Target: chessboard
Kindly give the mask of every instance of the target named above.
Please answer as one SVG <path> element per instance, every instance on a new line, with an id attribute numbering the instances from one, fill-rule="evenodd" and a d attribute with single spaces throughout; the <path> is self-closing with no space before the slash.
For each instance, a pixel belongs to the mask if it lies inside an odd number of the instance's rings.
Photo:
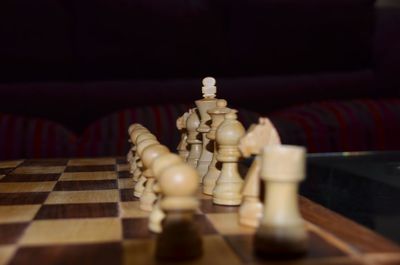
<path id="1" fill-rule="evenodd" d="M 107 264 L 133 264 L 138 265 L 165 264 L 154 259 L 155 239 L 157 235 L 150 233 L 147 227 L 149 213 L 139 209 L 139 200 L 133 196 L 134 184 L 125 158 L 97 158 L 95 159 L 70 159 L 28 160 L 0 162 L 0 265 L 51 264 L 92 264 L 96 265 Z M 269 260 L 258 258 L 253 254 L 252 241 L 255 229 L 239 226 L 237 215 L 238 207 L 213 205 L 211 197 L 199 193 L 200 206 L 195 216 L 195 220 L 202 234 L 204 253 L 201 258 L 184 264 L 232 265 L 237 264 L 400 264 L 400 247 L 370 230 L 303 197 L 299 197 L 301 213 L 305 220 L 310 239 L 307 254 L 301 258 L 289 260 Z"/>

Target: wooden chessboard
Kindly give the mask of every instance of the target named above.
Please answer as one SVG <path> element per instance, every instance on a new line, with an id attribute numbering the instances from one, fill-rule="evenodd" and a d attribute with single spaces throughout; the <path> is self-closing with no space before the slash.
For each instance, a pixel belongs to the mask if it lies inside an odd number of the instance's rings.
<path id="1" fill-rule="evenodd" d="M 133 264 L 138 265 L 158 264 L 154 258 L 155 236 L 147 230 L 147 218 L 149 214 L 139 209 L 138 200 L 132 196 L 133 182 L 124 158 L 103 158 L 101 159 L 84 159 L 32 160 L 0 162 L 0 264 L 39 264 L 43 265 L 52 264 L 96 264 Z M 299 199 L 302 214 L 307 221 L 307 227 L 310 235 L 309 252 L 305 257 L 296 260 L 282 261 L 263 260 L 253 256 L 252 245 L 253 229 L 239 226 L 237 220 L 237 207 L 226 207 L 213 205 L 210 197 L 200 194 L 201 206 L 196 216 L 196 220 L 203 234 L 204 254 L 202 258 L 189 264 L 227 265 L 247 264 L 400 264 L 400 247 L 379 235 L 303 197 Z"/>

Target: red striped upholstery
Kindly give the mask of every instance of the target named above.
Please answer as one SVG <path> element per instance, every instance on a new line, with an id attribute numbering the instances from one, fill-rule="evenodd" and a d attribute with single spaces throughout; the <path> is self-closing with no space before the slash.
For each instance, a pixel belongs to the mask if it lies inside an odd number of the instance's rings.
<path id="1" fill-rule="evenodd" d="M 400 150 L 400 99 L 384 99 L 378 100 L 361 99 L 349 101 L 327 101 L 292 107 L 272 114 L 271 119 L 277 128 L 280 135 L 284 143 L 291 144 L 295 144 L 307 146 L 309 152 L 357 151 L 376 150 Z"/>
<path id="2" fill-rule="evenodd" d="M 0 112 L 0 160 L 23 158 L 37 158 L 60 157 L 70 156 L 76 143 L 76 137 L 70 132 L 56 123 L 40 119 L 27 118 L 13 115 L 1 114 Z"/>
<path id="3" fill-rule="evenodd" d="M 150 106 L 143 108 L 136 108 L 124 110 L 110 115 L 99 120 L 89 126 L 82 136 L 78 149 L 77 155 L 82 156 L 89 156 L 118 155 L 125 154 L 128 150 L 128 145 L 127 141 L 128 137 L 127 132 L 129 125 L 135 122 L 142 124 L 155 134 L 160 142 L 166 145 L 174 151 L 179 140 L 180 135 L 176 127 L 176 119 L 191 107 L 194 107 L 189 104 L 179 104 L 177 105 L 168 105 Z M 256 113 L 239 109 L 239 119 L 247 127 L 249 124 L 257 122 L 259 115 Z"/>

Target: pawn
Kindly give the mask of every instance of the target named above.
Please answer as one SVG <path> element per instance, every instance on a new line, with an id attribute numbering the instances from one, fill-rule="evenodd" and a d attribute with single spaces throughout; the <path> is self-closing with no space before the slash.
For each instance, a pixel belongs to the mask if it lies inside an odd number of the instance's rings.
<path id="1" fill-rule="evenodd" d="M 219 127 L 217 131 L 216 138 L 218 145 L 218 151 L 217 160 L 222 163 L 222 169 L 213 192 L 213 203 L 221 205 L 240 205 L 242 198 L 241 192 L 243 181 L 238 170 L 238 162 L 241 155 L 238 148 L 240 138 L 245 134 L 245 130 L 242 124 L 237 119 L 236 110 L 233 110 L 225 115 L 225 120 Z"/>
<path id="2" fill-rule="evenodd" d="M 135 183 L 134 192 L 134 196 L 140 198 L 145 188 L 145 186 L 144 185 L 147 179 L 143 174 L 143 173 L 146 169 L 145 164 L 144 166 L 143 161 L 140 161 L 140 165 L 142 166 L 140 169 L 141 173 L 136 184 Z M 149 146 L 155 144 L 159 144 L 159 142 L 157 140 L 153 139 L 145 139 L 145 140 L 138 142 L 138 147 L 137 151 L 139 155 L 139 157 L 141 157 L 144 149 Z"/>
<path id="3" fill-rule="evenodd" d="M 140 209 L 147 211 L 151 211 L 154 203 L 157 197 L 153 190 L 154 180 L 155 182 L 154 174 L 151 166 L 154 160 L 161 155 L 169 153 L 169 149 L 167 147 L 160 144 L 155 144 L 147 146 L 143 151 L 142 154 L 142 160 L 143 164 L 146 169 L 143 173 L 143 175 L 146 179 L 145 186 L 141 197 L 140 198 Z"/>
<path id="4" fill-rule="evenodd" d="M 177 147 L 177 151 L 184 161 L 186 161 L 189 154 L 188 144 L 187 142 L 188 134 L 186 126 L 187 121 L 189 114 L 189 112 L 185 112 L 182 116 L 177 119 L 176 124 L 178 130 L 179 130 L 181 134 L 181 138 L 179 143 Z"/>
<path id="5" fill-rule="evenodd" d="M 136 152 L 136 168 L 134 172 L 133 173 L 133 180 L 135 181 L 139 181 L 139 179 L 142 174 L 143 162 L 142 164 L 141 158 L 139 152 Z M 156 140 L 156 137 L 148 131 L 143 131 L 135 137 L 135 143 L 138 145 L 145 140 L 149 139 Z"/>
<path id="6" fill-rule="evenodd" d="M 297 256 L 305 253 L 308 245 L 308 237 L 304 221 L 300 214 L 298 206 L 298 190 L 299 182 L 303 180 L 305 176 L 305 149 L 301 147 L 285 145 L 266 146 L 263 151 L 262 160 L 261 176 L 265 181 L 265 201 L 263 218 L 254 238 L 254 245 L 256 254 L 263 256 L 271 256 L 286 257 Z"/>
<path id="7" fill-rule="evenodd" d="M 200 139 L 201 135 L 197 130 L 200 124 L 200 121 L 199 116 L 196 109 L 194 108 L 189 111 L 189 115 L 187 121 L 186 126 L 188 133 L 187 143 L 190 145 L 190 151 L 186 162 L 194 168 L 196 168 L 201 154 L 202 148 L 202 143 Z"/>
<path id="8" fill-rule="evenodd" d="M 184 163 L 179 163 L 165 169 L 161 174 L 159 178 L 159 184 L 164 196 L 161 201 L 160 207 L 165 211 L 166 216 L 163 222 L 162 233 L 157 236 L 156 245 L 156 258 L 163 261 L 183 261 L 197 258 L 202 255 L 202 239 L 197 226 L 194 221 L 194 214 L 198 207 L 199 203 L 197 197 L 197 192 L 199 184 L 199 176 L 195 169 Z"/>
<path id="9" fill-rule="evenodd" d="M 149 217 L 149 223 L 148 227 L 150 231 L 156 233 L 160 233 L 162 230 L 161 222 L 165 217 L 165 213 L 161 210 L 160 204 L 162 196 L 162 192 L 160 186 L 159 188 L 158 181 L 159 177 L 164 170 L 173 165 L 184 162 L 182 158 L 178 155 L 171 153 L 167 153 L 169 154 L 164 154 L 160 156 L 154 160 L 151 167 L 153 171 L 156 180 L 153 189 L 157 195 L 157 199 L 155 204 Z"/>

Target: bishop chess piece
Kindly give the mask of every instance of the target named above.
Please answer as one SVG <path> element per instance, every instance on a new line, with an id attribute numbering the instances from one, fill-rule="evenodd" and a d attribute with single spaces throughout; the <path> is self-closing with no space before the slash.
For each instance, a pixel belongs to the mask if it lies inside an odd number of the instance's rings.
<path id="1" fill-rule="evenodd" d="M 142 160 L 143 164 L 146 169 L 143 173 L 143 175 L 146 179 L 145 186 L 141 197 L 140 198 L 140 209 L 147 211 L 151 211 L 153 207 L 154 202 L 156 201 L 157 197 L 153 190 L 153 186 L 155 181 L 154 173 L 151 167 L 152 164 L 155 159 L 164 154 L 168 154 L 169 150 L 166 146 L 159 144 L 153 144 L 145 148 L 142 153 Z"/>
<path id="2" fill-rule="evenodd" d="M 213 192 L 213 203 L 223 205 L 240 205 L 242 200 L 241 189 L 242 189 L 243 181 L 238 170 L 238 162 L 241 156 L 238 147 L 240 138 L 245 134 L 245 130 L 242 124 L 237 119 L 236 110 L 230 110 L 232 111 L 225 115 L 225 120 L 219 127 L 216 134 L 216 138 L 218 145 L 218 151 L 217 160 L 222 163 L 222 169 Z"/>
<path id="3" fill-rule="evenodd" d="M 201 155 L 198 161 L 197 170 L 200 176 L 201 180 L 206 175 L 209 166 L 212 160 L 213 154 L 213 146 L 210 142 L 210 139 L 207 138 L 206 135 L 210 130 L 210 126 L 211 118 L 209 114 L 208 115 L 208 110 L 216 107 L 216 103 L 217 101 L 216 96 L 216 92 L 215 79 L 211 77 L 207 77 L 202 80 L 203 85 L 202 90 L 203 95 L 203 99 L 197 100 L 196 99 L 195 103 L 199 112 L 201 121 L 199 126 L 196 130 L 201 133 L 202 145 Z"/>
<path id="4" fill-rule="evenodd" d="M 261 256 L 271 256 L 286 257 L 297 256 L 303 254 L 307 251 L 308 241 L 308 237 L 304 221 L 300 214 L 298 206 L 298 188 L 299 182 L 303 180 L 305 176 L 305 149 L 301 147 L 284 145 L 266 146 L 263 151 L 262 160 L 261 176 L 265 181 L 265 198 L 264 213 L 262 221 L 254 237 L 254 242 L 255 252 Z"/>
<path id="5" fill-rule="evenodd" d="M 196 109 L 194 108 L 189 111 L 189 115 L 187 121 L 186 126 L 188 133 L 187 143 L 190 145 L 190 151 L 186 162 L 194 168 L 196 168 L 202 151 L 202 145 L 201 136 L 197 129 L 200 125 L 200 121 L 199 116 Z"/>
<path id="6" fill-rule="evenodd" d="M 179 163 L 169 167 L 162 172 L 159 179 L 159 184 L 164 196 L 161 201 L 161 207 L 165 212 L 166 216 L 163 222 L 161 234 L 158 235 L 156 243 L 156 258 L 165 261 L 180 261 L 198 258 L 202 255 L 202 239 L 197 226 L 194 221 L 194 214 L 198 207 L 197 190 L 199 185 L 198 174 L 192 167 L 184 163 Z"/>
<path id="7" fill-rule="evenodd" d="M 225 115 L 231 111 L 231 109 L 227 108 L 227 101 L 223 99 L 219 99 L 217 102 L 217 107 L 212 109 L 208 110 L 208 114 L 210 115 L 212 120 L 211 127 L 210 131 L 206 135 L 210 142 L 213 147 L 213 156 L 207 172 L 203 179 L 203 193 L 208 195 L 212 195 L 215 187 L 216 182 L 221 172 L 220 170 L 221 166 L 217 159 L 218 150 L 217 146 L 216 137 L 216 132 L 221 123 L 224 121 Z"/>
<path id="8" fill-rule="evenodd" d="M 246 175 L 242 191 L 243 200 L 239 210 L 239 224 L 252 227 L 258 227 L 263 214 L 263 205 L 260 200 L 260 182 L 261 160 L 260 155 L 263 147 L 268 146 L 281 144 L 279 136 L 275 128 L 268 118 L 259 118 L 259 124 L 253 124 L 248 130 L 245 136 L 240 139 L 239 149 L 244 157 L 249 157 L 252 155 L 256 155 L 251 166 Z"/>

